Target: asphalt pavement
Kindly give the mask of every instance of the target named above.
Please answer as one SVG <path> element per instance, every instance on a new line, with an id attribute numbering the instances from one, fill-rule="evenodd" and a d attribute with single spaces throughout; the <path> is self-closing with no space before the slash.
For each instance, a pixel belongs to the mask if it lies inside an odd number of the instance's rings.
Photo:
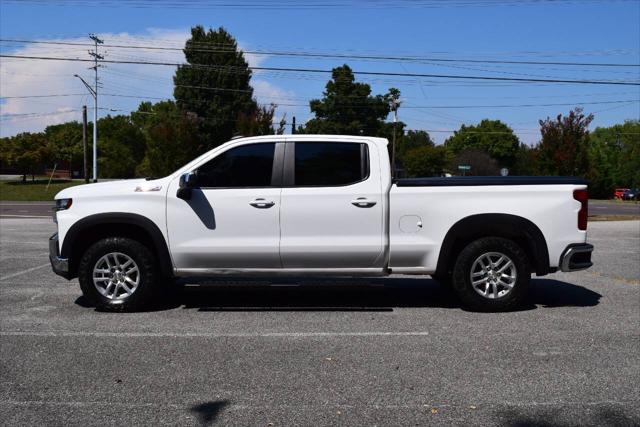
<path id="1" fill-rule="evenodd" d="M 52 208 L 55 204 L 53 202 L 7 201 L 2 201 L 0 204 L 0 217 L 6 217 L 25 218 L 32 217 L 36 218 L 41 217 L 46 217 L 51 218 L 52 214 Z"/>
<path id="2" fill-rule="evenodd" d="M 50 219 L 0 218 L 0 419 L 3 425 L 405 425 L 596 426 L 640 425 L 640 221 L 590 223 L 589 240 L 596 246 L 592 270 L 533 278 L 528 305 L 515 312 L 494 314 L 473 313 L 462 310 L 450 293 L 429 279 L 401 276 L 371 280 L 187 281 L 184 290 L 173 299 L 145 313 L 115 314 L 98 312 L 82 299 L 76 280 L 69 282 L 51 273 L 47 258 L 47 238 L 55 229 Z"/>
<path id="3" fill-rule="evenodd" d="M 0 203 L 0 217 L 50 217 L 53 202 L 30 202 L 4 201 Z M 600 200 L 589 200 L 589 216 L 640 216 L 640 203 Z"/>
<path id="4" fill-rule="evenodd" d="M 635 202 L 626 202 L 611 200 L 589 200 L 589 216 L 600 215 L 611 216 L 623 215 L 621 216 L 629 215 L 640 216 L 640 203 Z"/>

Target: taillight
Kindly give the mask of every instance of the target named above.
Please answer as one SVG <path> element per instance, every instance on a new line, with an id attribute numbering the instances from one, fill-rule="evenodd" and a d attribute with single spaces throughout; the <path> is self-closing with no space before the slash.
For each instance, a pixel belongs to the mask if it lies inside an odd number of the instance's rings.
<path id="1" fill-rule="evenodd" d="M 588 206 L 588 192 L 586 188 L 581 190 L 574 190 L 573 194 L 573 198 L 581 203 L 581 207 L 578 213 L 578 230 L 587 230 Z"/>

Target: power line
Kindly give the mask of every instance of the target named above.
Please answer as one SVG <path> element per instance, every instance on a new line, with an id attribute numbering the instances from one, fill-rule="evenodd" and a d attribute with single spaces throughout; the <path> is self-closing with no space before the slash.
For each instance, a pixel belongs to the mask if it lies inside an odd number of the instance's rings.
<path id="1" fill-rule="evenodd" d="M 87 94 L 74 93 L 76 94 L 58 94 L 36 95 L 14 96 L 1 96 L 0 99 L 19 99 L 40 98 L 61 97 L 80 96 L 84 96 Z"/>
<path id="2" fill-rule="evenodd" d="M 364 60 L 380 60 L 414 62 L 423 62 L 428 61 L 432 62 L 501 64 L 522 65 L 544 65 L 577 66 L 616 67 L 640 67 L 640 64 L 606 63 L 565 62 L 553 61 L 529 61 L 507 60 L 444 58 L 416 56 L 389 56 L 322 53 L 294 52 L 257 50 L 242 50 L 244 54 L 275 56 L 319 58 L 330 58 Z M 79 46 L 86 47 L 91 45 L 86 43 L 16 39 L 0 39 L 0 42 Z M 183 51 L 185 48 L 157 46 L 130 45 L 114 44 L 106 44 L 102 47 L 109 48 L 136 49 L 167 51 Z M 228 48 L 213 48 L 189 47 L 190 51 L 217 53 L 235 52 L 235 45 Z"/>
<path id="3" fill-rule="evenodd" d="M 41 117 L 55 115 L 66 114 L 74 112 L 81 111 L 78 109 L 69 109 L 64 111 L 44 112 L 20 113 L 16 113 L 0 114 L 0 120 L 6 120 L 15 118 L 34 117 Z"/>
<path id="4" fill-rule="evenodd" d="M 524 83 L 555 83 L 578 84 L 611 85 L 621 85 L 640 86 L 640 82 L 630 81 L 575 80 L 555 79 L 542 79 L 509 77 L 487 76 L 454 75 L 436 74 L 406 73 L 360 71 L 353 70 L 354 74 L 374 76 L 417 77 L 471 80 L 504 81 Z M 106 60 L 101 60 L 100 63 L 148 65 L 163 66 L 185 66 L 197 68 L 215 69 L 233 72 L 243 72 L 237 67 L 214 66 L 203 64 L 195 64 L 164 62 L 136 61 Z M 299 72 L 308 73 L 318 73 L 331 74 L 332 70 L 305 68 L 256 67 L 247 67 L 251 70 L 264 71 Z M 72 58 L 12 55 L 0 54 L 0 57 L 19 59 L 64 61 L 83 62 L 94 62 L 93 60 Z"/>
<path id="5" fill-rule="evenodd" d="M 408 109 L 460 109 L 483 108 L 517 108 L 540 107 L 567 106 L 595 105 L 610 104 L 627 104 L 640 102 L 640 99 L 632 99 L 630 100 L 592 101 L 577 101 L 569 103 L 524 104 L 477 105 L 404 105 L 403 108 Z M 103 93 L 102 96 L 141 99 L 164 100 L 171 100 L 167 97 L 158 97 L 139 95 L 132 95 L 112 93 Z M 50 95 L 32 95 L 9 97 L 0 97 L 0 99 L 19 99 L 74 96 L 84 96 L 84 94 L 52 94 Z M 303 107 L 309 107 L 308 103 L 301 104 L 299 103 L 277 103 L 276 106 Z M 357 108 L 359 107 L 366 108 L 370 107 L 366 104 L 340 104 L 339 107 Z M 219 90 L 215 88 L 192 86 L 184 86 L 194 88 Z M 207 100 L 193 100 L 199 102 L 210 102 Z"/>
<path id="6" fill-rule="evenodd" d="M 539 104 L 528 104 L 506 105 L 464 105 L 442 106 L 405 106 L 402 108 L 425 109 L 457 109 L 480 108 L 515 108 L 538 107 L 567 106 L 593 105 L 604 104 L 616 104 L 640 102 L 640 98 L 635 100 L 627 100 L 605 101 L 585 102 L 561 103 Z"/>

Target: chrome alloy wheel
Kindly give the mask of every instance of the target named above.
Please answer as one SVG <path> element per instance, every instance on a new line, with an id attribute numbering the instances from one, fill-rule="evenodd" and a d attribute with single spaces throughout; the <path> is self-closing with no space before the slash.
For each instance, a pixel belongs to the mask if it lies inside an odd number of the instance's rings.
<path id="1" fill-rule="evenodd" d="M 499 252 L 489 252 L 479 256 L 472 265 L 470 276 L 472 287 L 479 295 L 489 299 L 494 299 L 503 297 L 511 291 L 516 283 L 517 277 L 517 273 L 515 265 L 509 257 Z"/>
<path id="2" fill-rule="evenodd" d="M 96 263 L 93 270 L 93 282 L 95 287 L 102 296 L 114 301 L 120 301 L 124 300 L 133 294 L 139 285 L 140 279 L 140 272 L 137 265 L 133 259 L 124 253 L 114 252 L 102 256 Z"/>

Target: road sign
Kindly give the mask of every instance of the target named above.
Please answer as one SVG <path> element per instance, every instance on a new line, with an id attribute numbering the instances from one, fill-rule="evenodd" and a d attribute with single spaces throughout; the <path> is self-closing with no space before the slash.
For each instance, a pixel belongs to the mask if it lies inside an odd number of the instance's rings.
<path id="1" fill-rule="evenodd" d="M 502 168 L 500 171 L 501 176 L 507 176 L 509 173 L 509 169 L 507 168 Z"/>
<path id="2" fill-rule="evenodd" d="M 458 165 L 458 169 L 461 170 L 462 170 L 466 171 L 471 170 L 471 166 L 469 165 Z"/>

